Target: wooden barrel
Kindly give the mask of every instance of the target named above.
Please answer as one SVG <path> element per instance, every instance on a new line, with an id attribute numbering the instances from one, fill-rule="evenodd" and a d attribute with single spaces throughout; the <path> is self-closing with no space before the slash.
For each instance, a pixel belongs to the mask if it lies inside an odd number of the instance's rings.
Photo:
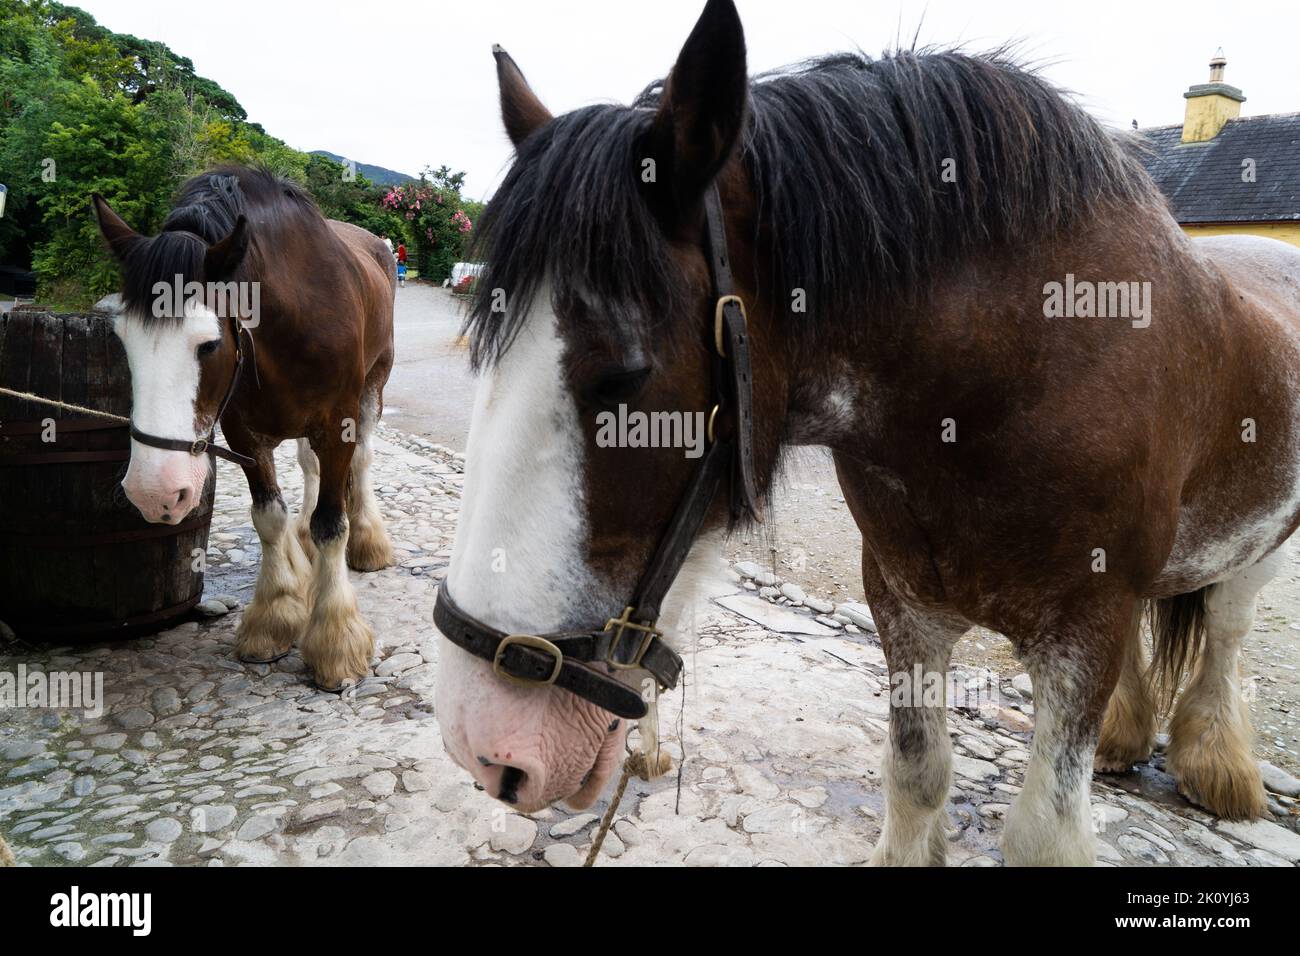
<path id="1" fill-rule="evenodd" d="M 24 639 L 57 642 L 130 636 L 159 630 L 186 616 L 200 599 L 215 480 L 210 477 L 199 506 L 176 526 L 146 523 L 119 486 L 130 458 L 128 426 L 0 394 L 0 619 Z M 0 386 L 124 416 L 130 414 L 131 390 L 127 358 L 106 314 L 57 314 L 38 308 L 20 308 L 0 317 Z"/>

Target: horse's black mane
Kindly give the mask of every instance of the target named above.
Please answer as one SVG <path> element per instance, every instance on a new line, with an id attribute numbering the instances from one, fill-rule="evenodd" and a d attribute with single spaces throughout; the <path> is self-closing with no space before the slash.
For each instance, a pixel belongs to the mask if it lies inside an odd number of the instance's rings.
<path id="1" fill-rule="evenodd" d="M 123 299 L 125 308 L 147 320 L 160 318 L 153 315 L 154 287 L 158 282 L 172 283 L 177 274 L 187 282 L 200 276 L 206 248 L 230 235 L 241 213 L 251 220 L 256 209 L 260 230 L 287 220 L 305 226 L 324 221 L 313 201 L 299 186 L 263 167 L 218 166 L 183 183 L 158 235 L 140 244 L 123 262 Z M 254 230 L 246 271 L 256 266 L 258 230 Z"/>
<path id="2" fill-rule="evenodd" d="M 761 293 L 790 308 L 792 289 L 805 290 L 807 311 L 789 318 L 813 325 L 860 326 L 872 304 L 913 298 L 929 279 L 977 247 L 1029 243 L 1069 227 L 1103 200 L 1153 202 L 1154 188 L 1129 148 L 1051 85 L 1003 51 L 974 56 L 951 50 L 914 50 L 872 58 L 862 54 L 831 55 L 758 77 L 750 86 L 750 117 L 740 148 L 756 192 L 759 253 L 768 254 L 776 270 Z M 514 337 L 536 292 L 548 281 L 556 298 L 623 304 L 602 319 L 645 324 L 669 319 L 680 307 L 681 289 L 663 233 L 639 189 L 640 139 L 649 129 L 663 81 L 647 89 L 630 107 L 599 104 L 560 116 L 522 142 L 515 162 L 480 220 L 476 252 L 488 262 L 477 301 L 467 320 L 475 365 L 494 361 Z M 506 291 L 506 317 L 493 312 L 492 289 Z M 943 181 L 944 161 L 951 159 L 955 182 Z"/>

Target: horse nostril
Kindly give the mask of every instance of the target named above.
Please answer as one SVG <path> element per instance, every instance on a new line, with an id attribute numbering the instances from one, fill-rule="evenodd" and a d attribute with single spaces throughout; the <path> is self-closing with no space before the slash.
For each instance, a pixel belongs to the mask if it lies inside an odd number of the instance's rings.
<path id="1" fill-rule="evenodd" d="M 502 775 L 498 797 L 502 801 L 511 804 L 518 803 L 518 790 L 526 780 L 526 774 L 520 769 L 513 767 L 505 767 Z"/>
<path id="2" fill-rule="evenodd" d="M 177 505 L 183 504 L 186 500 L 188 496 L 188 489 L 182 488 L 177 494 Z"/>

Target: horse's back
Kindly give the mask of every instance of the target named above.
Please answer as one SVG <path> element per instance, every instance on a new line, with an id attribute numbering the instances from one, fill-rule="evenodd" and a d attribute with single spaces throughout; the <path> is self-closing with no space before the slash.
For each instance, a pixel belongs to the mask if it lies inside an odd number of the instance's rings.
<path id="1" fill-rule="evenodd" d="M 1183 593 L 1233 576 L 1279 546 L 1300 524 L 1300 248 L 1265 237 L 1234 235 L 1194 239 L 1192 248 L 1215 268 L 1223 280 L 1223 314 L 1218 324 L 1220 367 L 1187 369 L 1199 386 L 1220 394 L 1220 406 L 1232 412 L 1225 431 L 1204 435 L 1203 454 L 1195 469 L 1201 480 L 1184 485 L 1176 541 L 1167 564 L 1155 586 L 1156 594 Z"/>
<path id="2" fill-rule="evenodd" d="M 336 220 L 328 220 L 329 228 L 356 260 L 360 267 L 364 288 L 362 292 L 365 320 L 365 355 L 368 380 L 378 378 L 380 384 L 387 379 L 393 356 L 393 314 L 397 280 L 394 260 L 383 241 L 367 230 L 353 224 Z"/>
<path id="3" fill-rule="evenodd" d="M 381 239 L 369 231 L 354 224 L 336 220 L 327 220 L 328 224 L 333 232 L 366 267 L 369 272 L 371 263 L 378 267 L 379 274 L 384 277 L 385 284 L 395 291 L 396 285 L 396 274 L 395 261 L 392 254 Z"/>
<path id="4" fill-rule="evenodd" d="M 1236 290 L 1254 295 L 1276 318 L 1285 320 L 1300 328 L 1300 247 L 1276 239 L 1250 235 L 1225 235 L 1194 239 L 1194 246 L 1213 261 L 1223 272 Z"/>

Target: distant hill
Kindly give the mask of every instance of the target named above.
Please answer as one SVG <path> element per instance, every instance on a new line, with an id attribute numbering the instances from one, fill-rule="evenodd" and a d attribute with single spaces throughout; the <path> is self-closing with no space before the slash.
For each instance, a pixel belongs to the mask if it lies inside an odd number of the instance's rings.
<path id="1" fill-rule="evenodd" d="M 417 179 L 416 177 L 379 166 L 356 162 L 356 171 L 374 184 L 394 186 Z M 341 164 L 346 164 L 350 161 L 344 156 L 323 150 L 313 150 L 310 154 L 323 156 Z"/>

